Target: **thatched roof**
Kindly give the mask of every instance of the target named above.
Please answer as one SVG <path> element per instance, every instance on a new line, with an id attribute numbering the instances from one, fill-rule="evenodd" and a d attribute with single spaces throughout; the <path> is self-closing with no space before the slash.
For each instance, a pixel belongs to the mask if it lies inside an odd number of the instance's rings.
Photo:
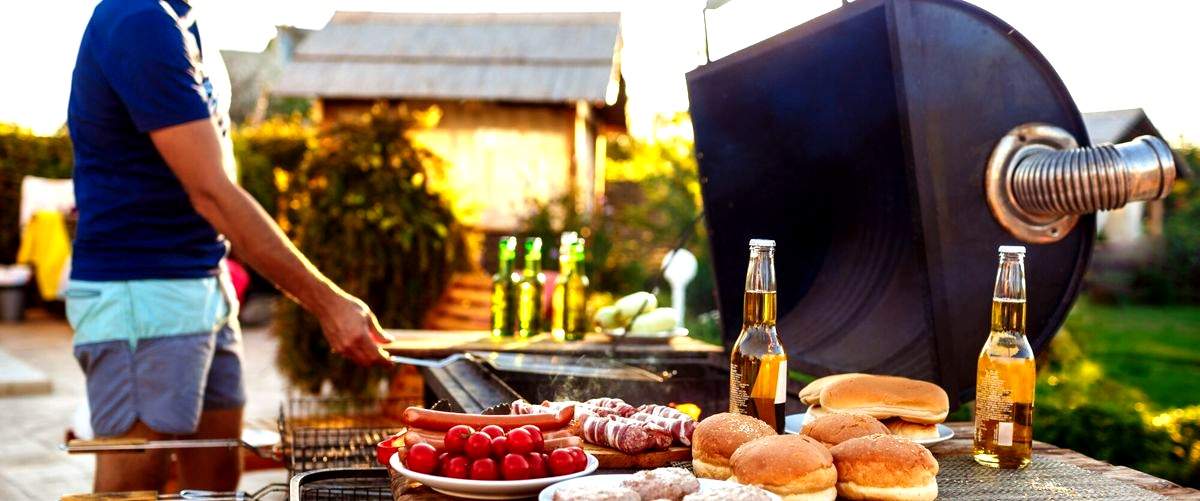
<path id="1" fill-rule="evenodd" d="M 359 98 L 412 98 L 544 102 L 568 102 L 582 100 L 600 104 L 616 93 L 620 18 L 618 13 L 465 14 L 421 14 L 357 12 L 338 12 L 325 27 L 306 38 L 299 46 L 274 90 L 277 95 Z"/>

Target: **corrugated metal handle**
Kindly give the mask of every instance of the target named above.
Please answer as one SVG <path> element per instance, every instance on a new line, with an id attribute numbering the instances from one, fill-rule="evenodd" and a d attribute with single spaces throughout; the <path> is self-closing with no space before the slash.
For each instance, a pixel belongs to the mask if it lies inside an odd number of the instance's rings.
<path id="1" fill-rule="evenodd" d="M 1175 163 L 1169 146 L 1158 137 L 1140 136 L 1132 141 L 1115 145 L 1107 143 L 1091 147 L 1078 147 L 1073 137 L 1063 129 L 1043 124 L 1026 124 L 1012 130 L 1000 140 L 989 159 L 986 190 L 989 207 L 999 223 L 1015 236 L 1030 243 L 1051 243 L 1065 237 L 1080 215 L 1123 207 L 1130 202 L 1162 199 L 1169 193 L 1176 175 Z"/>

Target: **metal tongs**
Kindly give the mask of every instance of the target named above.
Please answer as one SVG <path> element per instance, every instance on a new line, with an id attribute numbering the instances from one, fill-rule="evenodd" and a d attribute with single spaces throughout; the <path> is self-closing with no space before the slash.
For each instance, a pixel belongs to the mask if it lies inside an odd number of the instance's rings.
<path id="1" fill-rule="evenodd" d="M 153 499 L 170 501 L 185 500 L 226 501 L 256 501 L 266 499 L 269 494 L 278 493 L 287 493 L 289 489 L 287 484 L 273 483 L 265 486 L 252 493 L 244 491 L 232 491 L 226 492 L 199 490 L 183 490 L 178 493 L 172 493 L 162 494 L 151 491 L 130 493 L 102 493 L 69 495 L 63 497 L 63 501 L 114 501 L 120 499 Z"/>
<path id="2" fill-rule="evenodd" d="M 71 454 L 86 453 L 139 452 L 150 450 L 175 449 L 215 448 L 242 448 L 250 451 L 263 459 L 276 459 L 274 447 L 262 446 L 256 446 L 240 439 L 193 439 L 151 440 L 140 438 L 102 438 L 93 440 L 72 439 L 60 445 L 59 449 Z"/>

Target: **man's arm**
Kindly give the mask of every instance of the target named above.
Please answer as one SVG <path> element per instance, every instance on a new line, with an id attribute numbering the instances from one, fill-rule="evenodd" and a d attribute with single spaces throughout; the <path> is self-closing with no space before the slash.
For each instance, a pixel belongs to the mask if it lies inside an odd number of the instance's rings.
<path id="1" fill-rule="evenodd" d="M 182 184 L 197 212 L 229 239 L 248 264 L 294 298 L 307 310 L 319 319 L 325 335 L 333 350 L 361 364 L 379 363 L 386 360 L 375 342 L 387 340 L 374 316 L 364 303 L 342 290 L 323 275 L 300 253 L 250 195 L 226 176 L 223 164 L 224 160 L 215 125 L 211 119 L 201 119 L 149 132 L 155 146 Z"/>

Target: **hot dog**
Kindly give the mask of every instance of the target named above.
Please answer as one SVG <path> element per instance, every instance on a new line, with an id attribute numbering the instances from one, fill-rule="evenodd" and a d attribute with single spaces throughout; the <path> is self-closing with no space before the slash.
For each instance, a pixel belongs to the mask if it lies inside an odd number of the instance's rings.
<path id="1" fill-rule="evenodd" d="M 527 425 L 534 425 L 545 431 L 563 428 L 570 422 L 574 414 L 574 406 L 567 406 L 552 414 L 504 415 L 489 415 L 456 413 L 430 410 L 418 407 L 409 407 L 402 413 L 402 421 L 409 426 L 422 429 L 445 431 L 456 425 L 463 424 L 477 428 L 481 428 L 489 425 L 496 425 L 507 430 Z"/>
<path id="2" fill-rule="evenodd" d="M 422 437 L 443 440 L 447 432 L 434 430 L 410 427 L 406 429 L 408 431 L 420 434 Z M 565 428 L 556 430 L 542 431 L 542 436 L 544 440 L 573 436 L 575 435 L 568 429 Z"/>

